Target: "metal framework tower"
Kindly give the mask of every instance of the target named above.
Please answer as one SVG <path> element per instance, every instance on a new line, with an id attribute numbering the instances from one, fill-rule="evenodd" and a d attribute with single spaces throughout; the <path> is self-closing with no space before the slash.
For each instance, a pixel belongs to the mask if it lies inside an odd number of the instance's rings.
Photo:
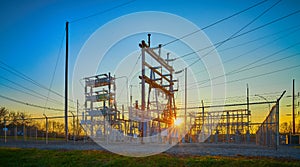
<path id="1" fill-rule="evenodd" d="M 148 45 L 144 40 L 139 44 L 142 54 L 142 61 L 141 65 L 142 67 L 140 79 L 141 79 L 141 108 L 140 112 L 142 113 L 141 118 L 141 132 L 140 136 L 143 137 L 149 136 L 151 132 L 151 134 L 160 133 L 162 127 L 166 128 L 172 126 L 176 117 L 176 109 L 174 95 L 175 90 L 174 89 L 174 83 L 178 81 L 173 79 L 173 75 L 174 71 L 173 67 L 168 64 L 169 59 L 163 59 L 160 55 L 161 51 L 161 47 L 155 48 L 150 48 L 150 34 L 148 34 Z M 158 101 L 158 94 L 164 96 L 166 100 L 166 104 L 160 104 Z M 150 65 L 146 56 L 148 56 L 152 61 L 150 62 L 155 62 L 156 66 Z M 154 103 L 151 100 L 151 93 L 154 91 L 155 98 Z M 149 75 L 146 75 L 146 71 L 150 71 Z M 148 88 L 148 93 L 146 96 L 146 88 Z M 158 49 L 158 54 L 153 50 Z M 149 126 L 152 126 L 151 131 L 150 130 Z M 151 122 L 149 119 L 146 118 L 151 118 Z M 152 123 L 152 125 L 149 124 Z"/>
<path id="2" fill-rule="evenodd" d="M 174 94 L 174 84 L 178 81 L 173 79 L 174 68 L 167 63 L 171 60 L 169 59 L 163 59 L 160 55 L 161 51 L 161 47 L 154 48 L 150 48 L 150 34 L 149 36 L 147 45 L 143 40 L 140 45 L 142 54 L 141 71 L 139 78 L 141 82 L 141 105 L 136 101 L 135 107 L 129 106 L 128 110 L 129 112 L 128 116 L 125 116 L 124 111 L 124 106 L 122 106 L 122 110 L 121 112 L 117 110 L 116 100 L 116 89 L 115 80 L 117 79 L 109 74 L 103 74 L 84 78 L 85 82 L 85 111 L 81 122 L 86 128 L 90 136 L 101 140 L 101 136 L 106 137 L 105 141 L 118 141 L 110 138 L 115 138 L 113 134 L 116 130 L 120 132 L 117 135 L 121 134 L 123 139 L 136 140 L 139 135 L 142 143 L 148 141 L 143 141 L 145 137 L 151 137 L 157 134 L 159 138 L 162 130 L 166 130 L 167 135 L 165 138 L 169 139 L 174 130 L 168 127 L 172 127 L 176 118 L 176 110 Z M 158 48 L 159 53 L 154 52 Z"/>
<path id="3" fill-rule="evenodd" d="M 110 74 L 103 74 L 85 78 L 85 105 L 86 115 L 83 114 L 82 124 L 86 125 L 87 129 L 88 129 L 91 136 L 102 136 L 102 134 L 107 134 L 110 126 L 116 129 L 120 129 L 120 122 L 117 120 L 120 115 L 117 109 L 115 97 L 115 78 L 110 75 Z"/>
<path id="4" fill-rule="evenodd" d="M 233 142 L 231 141 L 237 142 L 241 141 L 242 134 L 246 134 L 247 130 L 248 122 L 248 117 L 250 116 L 246 109 L 242 109 L 226 110 L 220 111 L 204 112 L 204 107 L 202 107 L 202 112 L 198 112 L 195 118 L 194 123 L 191 128 L 190 133 L 191 136 L 195 136 L 192 138 L 200 137 L 196 135 L 199 135 L 202 131 L 202 134 L 214 135 L 220 137 L 214 138 L 215 142 L 218 140 L 225 142 Z M 212 141 L 214 139 L 207 139 Z M 216 128 L 211 128 L 214 127 Z"/>

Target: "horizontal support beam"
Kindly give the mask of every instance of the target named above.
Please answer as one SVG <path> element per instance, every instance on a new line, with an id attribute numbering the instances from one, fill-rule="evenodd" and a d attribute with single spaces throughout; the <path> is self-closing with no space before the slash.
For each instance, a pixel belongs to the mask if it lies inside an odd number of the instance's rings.
<path id="1" fill-rule="evenodd" d="M 173 67 L 167 64 L 165 60 L 163 59 L 158 55 L 150 48 L 144 48 L 142 49 L 146 51 L 144 52 L 146 52 L 160 64 L 164 67 L 171 73 L 175 72 L 174 71 Z"/>

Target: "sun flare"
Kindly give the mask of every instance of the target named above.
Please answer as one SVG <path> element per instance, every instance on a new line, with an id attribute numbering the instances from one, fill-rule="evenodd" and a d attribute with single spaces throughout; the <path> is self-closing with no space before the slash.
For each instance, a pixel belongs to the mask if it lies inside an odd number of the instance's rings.
<path id="1" fill-rule="evenodd" d="M 174 125 L 176 126 L 180 126 L 178 125 L 182 124 L 183 121 L 182 118 L 176 118 L 178 119 L 174 119 Z"/>

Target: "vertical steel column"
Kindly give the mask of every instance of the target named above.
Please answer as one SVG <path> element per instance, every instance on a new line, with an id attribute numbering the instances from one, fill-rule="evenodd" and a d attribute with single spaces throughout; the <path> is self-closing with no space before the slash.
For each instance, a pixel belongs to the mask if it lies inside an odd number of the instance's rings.
<path id="1" fill-rule="evenodd" d="M 279 106 L 280 108 L 279 104 L 280 100 L 286 92 L 285 90 L 277 100 L 276 103 L 276 151 L 279 144 L 279 109 L 280 111 Z"/>
<path id="2" fill-rule="evenodd" d="M 200 128 L 204 131 L 205 131 L 204 128 L 204 104 L 203 100 L 201 100 L 202 108 L 202 128 Z"/>
<path id="3" fill-rule="evenodd" d="M 276 107 L 276 149 L 277 151 L 277 146 L 279 146 L 279 100 L 277 100 Z"/>
<path id="4" fill-rule="evenodd" d="M 145 49 L 147 48 L 143 47 L 142 50 L 142 83 L 141 90 L 142 88 L 141 93 L 141 111 L 143 112 L 142 115 L 142 120 L 141 125 L 142 123 L 141 129 L 142 129 L 141 133 L 142 141 L 143 143 L 143 137 L 145 137 L 144 134 L 145 136 L 144 127 L 144 122 L 143 118 L 144 119 L 145 103 Z"/>

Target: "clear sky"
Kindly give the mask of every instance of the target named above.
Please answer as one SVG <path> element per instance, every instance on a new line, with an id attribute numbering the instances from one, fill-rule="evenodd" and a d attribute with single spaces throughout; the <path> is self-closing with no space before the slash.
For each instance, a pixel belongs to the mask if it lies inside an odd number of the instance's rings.
<path id="1" fill-rule="evenodd" d="M 57 92 L 62 95 L 64 94 L 64 84 L 65 22 L 70 21 L 70 50 L 69 59 L 70 81 L 71 81 L 75 64 L 79 53 L 84 44 L 95 31 L 109 22 L 122 16 L 136 12 L 155 11 L 170 13 L 186 19 L 198 27 L 202 28 L 258 3 L 259 1 L 248 1 L 230 0 L 226 1 L 216 0 L 209 1 L 195 0 L 189 1 L 169 0 L 161 1 L 157 0 L 149 1 L 138 0 L 134 1 L 120 0 L 112 1 L 108 0 L 74 1 L 48 1 L 20 0 L 10 1 L 6 0 L 0 2 L 0 17 L 1 23 L 0 32 L 1 40 L 0 49 L 1 53 L 0 58 L 0 75 L 0 89 L 1 95 L 28 103 L 44 106 L 63 109 L 63 98 L 45 90 L 15 75 L 7 70 L 7 65 L 28 76 L 35 81 Z M 251 101 L 265 101 L 254 94 L 262 95 L 270 101 L 275 100 L 285 89 L 287 92 L 281 103 L 282 108 L 281 118 L 290 119 L 286 114 L 291 112 L 291 108 L 285 106 L 291 104 L 291 98 L 285 96 L 291 95 L 292 79 L 296 80 L 296 93 L 300 91 L 300 12 L 263 27 L 260 27 L 277 19 L 300 10 L 300 2 L 296 0 L 287 0 L 280 2 L 261 16 L 256 18 L 278 1 L 269 0 L 254 8 L 204 30 L 203 31 L 213 44 L 227 39 L 246 25 L 254 21 L 239 33 L 240 34 L 259 27 L 259 28 L 246 34 L 226 42 L 217 49 L 223 64 L 227 82 L 227 103 L 246 102 L 246 84 L 249 83 Z M 189 106 L 199 106 L 200 100 L 204 98 L 205 104 L 210 104 L 209 83 L 199 85 L 200 99 L 195 99 L 192 95 L 196 85 L 209 78 L 201 61 L 192 66 L 197 83 L 189 79 Z M 132 53 L 139 49 L 138 44 L 142 39 L 146 39 L 146 33 L 124 39 L 110 52 L 112 60 L 120 61 L 124 52 Z M 42 113 L 62 115 L 63 112 L 40 109 L 19 104 L 0 97 L 0 105 L 12 110 L 28 112 L 35 115 L 42 115 Z M 175 57 L 189 53 L 191 50 L 186 49 L 183 43 L 179 41 L 164 47 L 168 51 L 173 52 Z M 168 43 L 172 38 L 157 34 L 152 37 L 153 45 Z M 255 110 L 257 117 L 265 117 L 267 105 Z M 183 58 L 186 64 L 191 64 L 198 59 L 194 54 Z M 231 75 L 233 70 L 241 70 L 241 68 L 247 69 Z M 161 21 L 159 17 L 153 24 L 157 24 Z M 183 81 L 183 75 L 178 75 L 179 79 Z M 263 114 L 258 114 L 260 110 L 264 111 Z M 174 30 L 179 27 L 169 27 Z M 103 39 L 99 44 L 109 39 Z M 49 102 L 44 98 L 50 97 Z M 112 37 L 116 32 L 112 30 Z M 45 97 L 36 98 L 41 95 Z"/>

